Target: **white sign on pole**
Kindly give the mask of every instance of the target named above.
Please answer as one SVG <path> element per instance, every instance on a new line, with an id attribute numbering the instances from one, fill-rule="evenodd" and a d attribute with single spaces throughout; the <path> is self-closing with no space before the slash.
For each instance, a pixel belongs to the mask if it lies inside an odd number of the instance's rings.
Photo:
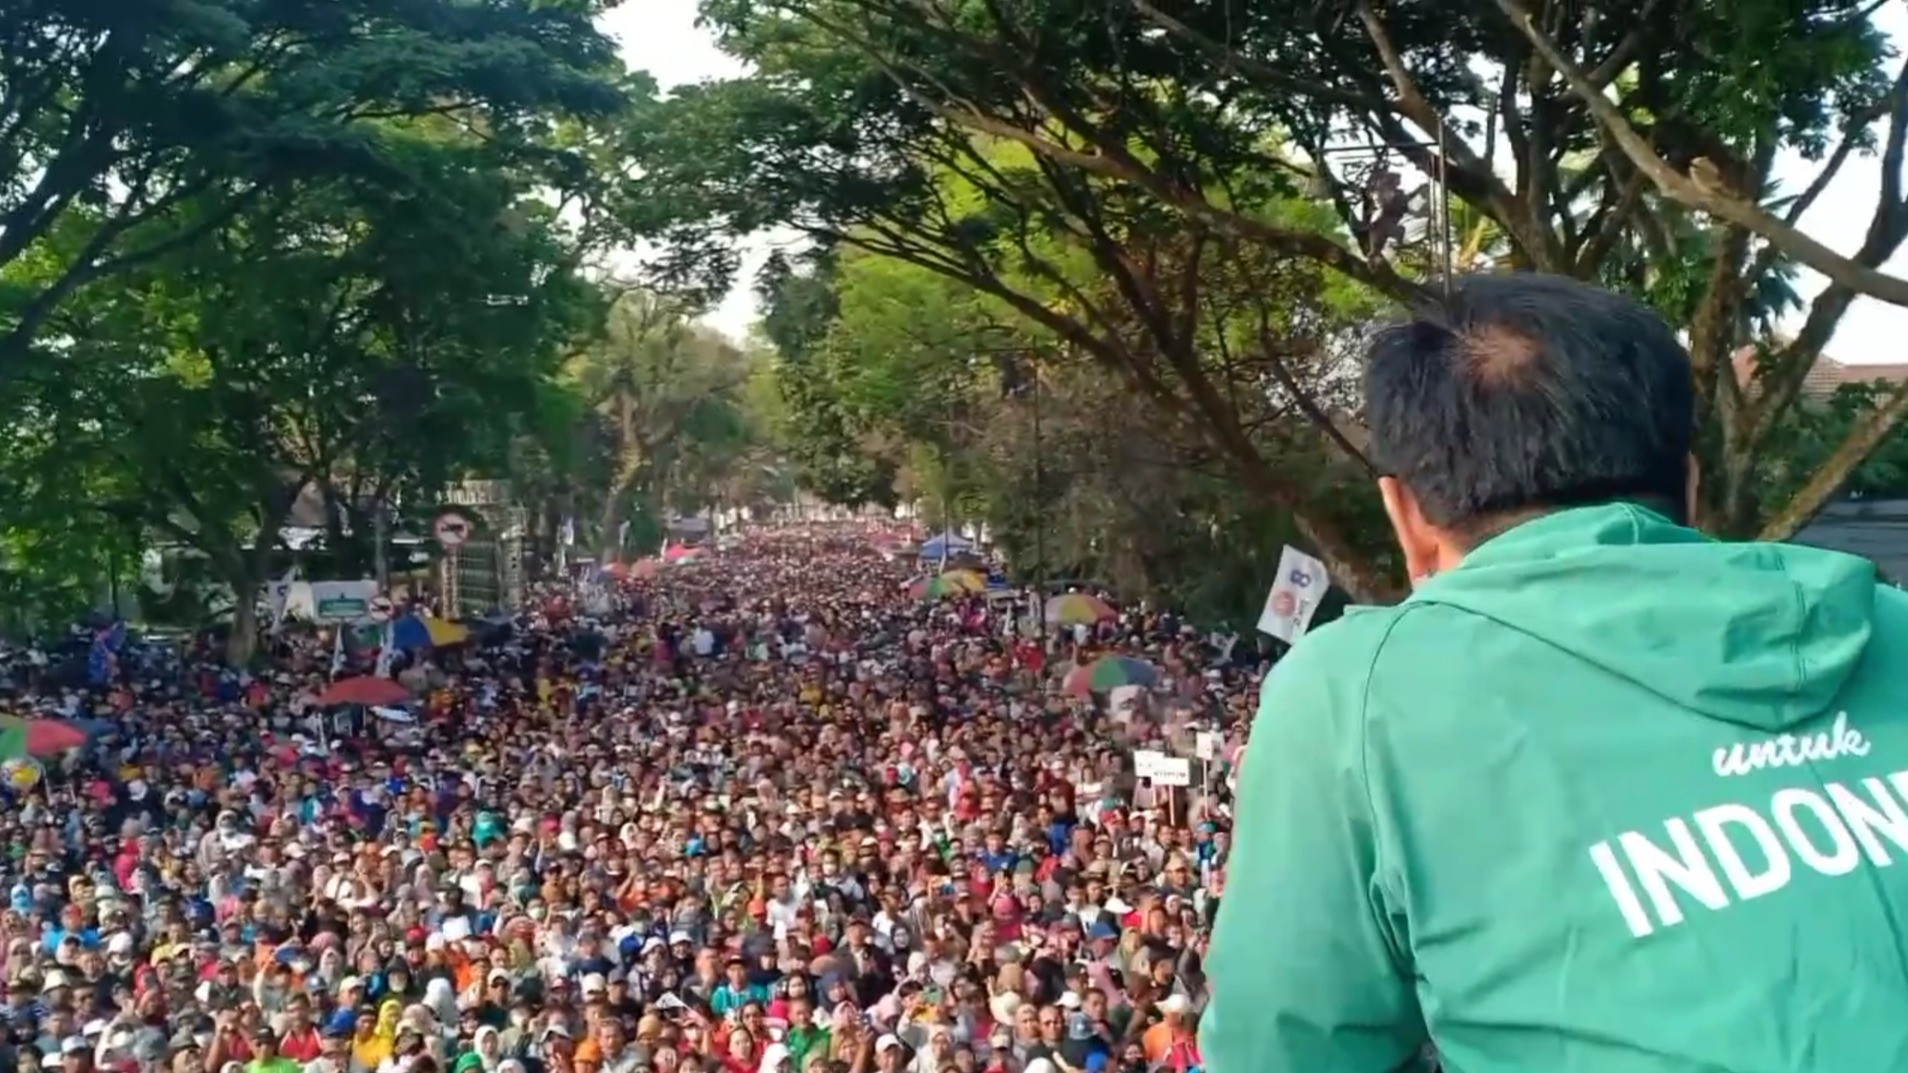
<path id="1" fill-rule="evenodd" d="M 1174 757 L 1161 755 L 1153 765 L 1152 784 L 1156 787 L 1186 787 L 1192 785 L 1191 762 L 1188 758 Z"/>
<path id="2" fill-rule="evenodd" d="M 1154 778 L 1160 764 L 1170 759 L 1166 754 L 1152 750 L 1134 750 L 1133 755 L 1136 778 L 1149 779 Z"/>
<path id="3" fill-rule="evenodd" d="M 354 581 L 315 581 L 308 584 L 311 618 L 322 623 L 356 622 L 366 617 L 379 591 L 378 582 L 369 579 Z M 298 611 L 300 592 L 295 584 L 288 598 L 288 611 Z"/>
<path id="4" fill-rule="evenodd" d="M 1257 628 L 1262 632 L 1289 643 L 1295 642 L 1307 629 L 1320 601 L 1329 587 L 1329 579 L 1323 562 L 1286 545 L 1279 561 L 1277 577 L 1268 594 Z"/>
<path id="5" fill-rule="evenodd" d="M 1221 747 L 1222 737 L 1218 732 L 1203 731 L 1196 733 L 1195 744 L 1195 750 L 1197 758 L 1203 761 L 1210 762 L 1217 760 Z"/>

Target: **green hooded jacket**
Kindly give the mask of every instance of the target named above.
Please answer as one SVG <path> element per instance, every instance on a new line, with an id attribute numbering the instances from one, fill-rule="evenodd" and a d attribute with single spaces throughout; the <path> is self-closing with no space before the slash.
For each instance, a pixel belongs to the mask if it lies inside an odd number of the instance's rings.
<path id="1" fill-rule="evenodd" d="M 1866 560 L 1792 545 L 1717 543 L 1638 506 L 1612 505 L 1547 514 L 1491 539 L 1397 607 L 1359 610 L 1305 638 L 1270 674 L 1240 775 L 1236 834 L 1208 965 L 1214 995 L 1199 1030 L 1210 1073 L 1381 1073 L 1409 1066 L 1430 1040 L 1450 1073 L 1854 1073 L 1908 1070 L 1908 799 L 1908 595 L 1879 583 Z"/>

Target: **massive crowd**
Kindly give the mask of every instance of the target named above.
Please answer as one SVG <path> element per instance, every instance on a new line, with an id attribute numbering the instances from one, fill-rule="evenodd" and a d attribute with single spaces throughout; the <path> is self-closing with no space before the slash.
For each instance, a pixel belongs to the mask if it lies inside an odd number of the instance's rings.
<path id="1" fill-rule="evenodd" d="M 1201 1065 L 1193 1027 L 1209 995 L 1200 964 L 1224 879 L 1230 822 L 1226 766 L 1255 698 L 1252 671 L 1169 616 L 1135 609 L 1093 625 L 1025 633 L 1005 604 L 974 593 L 925 600 L 902 587 L 912 565 L 888 561 L 860 529 L 770 530 L 588 601 L 554 588 L 481 643 L 413 654 L 393 671 L 417 693 L 407 712 L 322 708 L 315 699 L 333 669 L 322 639 L 279 638 L 270 669 L 252 678 L 195 655 L 120 664 L 100 687 L 59 685 L 37 658 L 9 663 L 7 708 L 92 720 L 89 746 L 51 761 L 37 785 L 0 787 L 0 886 L 10 897 L 0 922 L 0 1069 L 198 1073 L 1098 1073 L 1190 1073 Z M 1111 653 L 1146 661 L 1159 675 L 1139 697 L 1073 696 L 1057 687 L 1072 667 Z M 1189 756 L 1202 735 L 1223 745 L 1187 788 L 1135 778 L 1136 748 Z"/>

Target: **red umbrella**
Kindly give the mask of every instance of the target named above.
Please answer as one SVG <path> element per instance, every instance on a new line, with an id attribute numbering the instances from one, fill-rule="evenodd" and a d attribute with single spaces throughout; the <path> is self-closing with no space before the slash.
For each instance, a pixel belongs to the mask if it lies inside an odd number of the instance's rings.
<path id="1" fill-rule="evenodd" d="M 317 698 L 320 705 L 329 706 L 353 704 L 360 705 L 392 705 L 401 703 L 410 699 L 410 691 L 393 680 L 372 676 L 359 676 L 332 682 Z"/>

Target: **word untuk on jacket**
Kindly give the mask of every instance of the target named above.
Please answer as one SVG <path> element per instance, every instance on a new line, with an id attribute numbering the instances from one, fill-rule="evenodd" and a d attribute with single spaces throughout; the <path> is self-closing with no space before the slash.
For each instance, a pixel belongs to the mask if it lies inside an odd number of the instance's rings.
<path id="1" fill-rule="evenodd" d="M 1908 852 L 1908 770 L 1888 775 L 1777 790 L 1762 809 L 1739 803 L 1724 803 L 1666 821 L 1660 838 L 1631 830 L 1590 846 L 1589 854 L 1629 932 L 1638 938 L 1684 922 L 1686 907 L 1714 910 L 1781 891 L 1801 867 L 1828 876 L 1844 876 L 1867 864 L 1883 868 Z"/>

